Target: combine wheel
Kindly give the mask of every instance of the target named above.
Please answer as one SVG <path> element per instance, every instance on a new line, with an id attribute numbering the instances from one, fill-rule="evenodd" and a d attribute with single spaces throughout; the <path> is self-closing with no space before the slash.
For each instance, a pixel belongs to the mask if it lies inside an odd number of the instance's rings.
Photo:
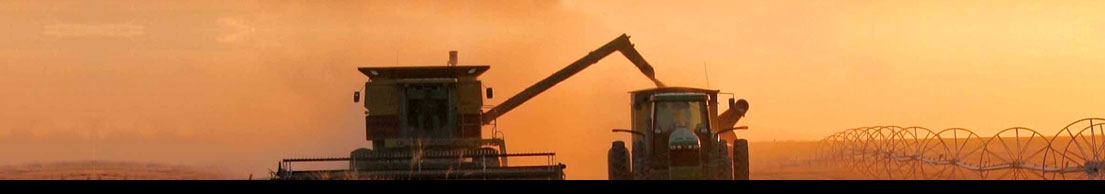
<path id="1" fill-rule="evenodd" d="M 372 153 L 371 149 L 364 148 L 360 148 L 351 152 L 350 157 L 350 165 L 349 169 L 354 170 L 363 170 L 368 169 L 369 165 L 368 165 L 367 161 L 357 158 L 369 157 Z"/>

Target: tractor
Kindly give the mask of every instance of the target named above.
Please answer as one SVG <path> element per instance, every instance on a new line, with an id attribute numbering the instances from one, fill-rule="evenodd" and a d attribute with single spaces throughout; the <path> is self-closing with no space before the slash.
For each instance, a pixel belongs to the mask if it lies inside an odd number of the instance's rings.
<path id="1" fill-rule="evenodd" d="M 718 98 L 719 90 L 685 87 L 661 87 L 631 92 L 631 129 L 614 129 L 613 132 L 623 132 L 632 134 L 632 149 L 627 149 L 624 141 L 614 141 L 608 153 L 609 180 L 749 180 L 748 149 L 747 140 L 737 138 L 731 133 L 735 130 L 746 130 L 747 126 L 733 127 L 747 112 L 749 105 L 746 100 L 730 98 L 728 102 L 729 109 L 718 116 Z M 726 139 L 734 140 L 731 152 Z"/>

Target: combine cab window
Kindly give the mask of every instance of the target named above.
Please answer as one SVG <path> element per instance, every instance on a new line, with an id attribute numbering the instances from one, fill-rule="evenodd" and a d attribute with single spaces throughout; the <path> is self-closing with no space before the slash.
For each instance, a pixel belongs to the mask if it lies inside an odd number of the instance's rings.
<path id="1" fill-rule="evenodd" d="M 406 123 L 408 127 L 412 128 L 415 134 L 434 136 L 439 136 L 444 135 L 443 132 L 448 132 L 449 106 L 449 100 L 448 91 L 446 87 L 438 85 L 425 85 L 423 86 L 414 86 L 407 88 L 406 94 L 407 98 L 406 106 L 408 109 Z"/>
<path id="2" fill-rule="evenodd" d="M 669 133 L 680 128 L 686 128 L 695 132 L 701 131 L 700 129 L 708 127 L 708 121 L 706 115 L 706 110 L 704 102 L 698 101 L 664 101 L 656 103 L 655 122 L 657 127 L 665 133 Z"/>

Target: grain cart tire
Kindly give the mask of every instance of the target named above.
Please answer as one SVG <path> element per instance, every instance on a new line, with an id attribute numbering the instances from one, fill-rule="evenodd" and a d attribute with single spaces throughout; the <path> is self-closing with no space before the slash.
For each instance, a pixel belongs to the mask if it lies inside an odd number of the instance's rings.
<path id="1" fill-rule="evenodd" d="M 738 139 L 734 141 L 733 150 L 733 171 L 734 180 L 750 180 L 749 160 L 748 143 L 746 139 Z"/>
<path id="2" fill-rule="evenodd" d="M 623 141 L 614 141 L 611 148 L 608 153 L 608 166 L 609 180 L 631 180 L 632 176 L 629 163 L 629 153 Z"/>

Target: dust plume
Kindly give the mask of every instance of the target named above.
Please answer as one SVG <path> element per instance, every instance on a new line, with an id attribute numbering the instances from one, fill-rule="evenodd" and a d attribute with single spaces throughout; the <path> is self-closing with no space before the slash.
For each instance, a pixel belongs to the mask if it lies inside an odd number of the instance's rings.
<path id="1" fill-rule="evenodd" d="M 843 129 L 875 124 L 978 129 L 980 134 L 1015 126 L 1044 129 L 1074 118 L 1101 117 L 1102 76 L 1102 3 L 1097 1 L 1054 2 L 925 1 L 921 2 L 705 1 L 493 1 L 225 1 L 199 0 L 164 2 L 130 1 L 0 1 L 0 80 L 0 147 L 5 163 L 87 160 L 133 161 L 226 166 L 242 177 L 263 175 L 283 157 L 346 156 L 352 149 L 369 146 L 364 139 L 363 107 L 350 99 L 366 79 L 355 67 L 446 65 L 448 50 L 460 51 L 460 65 L 491 65 L 481 79 L 498 94 L 484 104 L 497 104 L 623 33 L 629 34 L 637 49 L 655 67 L 657 78 L 669 85 L 715 88 L 748 100 L 752 108 L 741 124 L 751 128 L 737 135 L 754 142 L 775 140 L 813 141 Z M 616 53 L 499 118 L 497 129 L 505 132 L 508 152 L 556 152 L 558 161 L 567 164 L 568 179 L 606 179 L 605 156 L 613 140 L 629 140 L 628 135 L 611 133 L 609 129 L 629 127 L 629 91 L 653 87 L 650 81 Z"/>
<path id="2" fill-rule="evenodd" d="M 285 157 L 344 156 L 355 148 L 369 146 L 364 139 L 363 107 L 350 101 L 350 95 L 368 79 L 356 71 L 356 67 L 379 66 L 444 65 L 448 50 L 460 50 L 461 64 L 491 65 L 493 69 L 482 78 L 502 95 L 512 95 L 620 34 L 593 32 L 603 29 L 593 19 L 563 8 L 555 1 L 362 1 L 314 3 L 291 1 L 212 1 L 160 2 L 130 1 L 42 3 L 5 1 L 0 21 L 15 28 L 1 46 L 0 83 L 7 88 L 0 109 L 13 110 L 0 112 L 2 153 L 7 163 L 85 160 L 146 161 L 180 164 L 215 164 L 230 167 L 243 178 L 250 174 L 263 175 Z M 560 161 L 570 165 L 569 178 L 601 179 L 602 161 L 585 159 L 567 144 L 554 143 L 590 131 L 609 134 L 608 129 L 590 127 L 589 120 L 602 105 L 586 100 L 598 95 L 620 96 L 630 89 L 608 90 L 600 85 L 608 78 L 592 71 L 567 81 L 500 119 L 498 129 L 506 132 L 509 151 L 558 151 Z M 592 68 L 623 72 L 622 78 L 637 76 L 633 66 Z M 649 82 L 641 76 L 626 81 L 637 80 L 643 89 Z M 604 155 L 608 142 L 591 151 Z M 488 101 L 492 105 L 507 97 L 499 97 Z M 597 136 L 593 140 L 610 141 L 607 136 Z M 562 111 L 551 107 L 576 107 Z"/>

